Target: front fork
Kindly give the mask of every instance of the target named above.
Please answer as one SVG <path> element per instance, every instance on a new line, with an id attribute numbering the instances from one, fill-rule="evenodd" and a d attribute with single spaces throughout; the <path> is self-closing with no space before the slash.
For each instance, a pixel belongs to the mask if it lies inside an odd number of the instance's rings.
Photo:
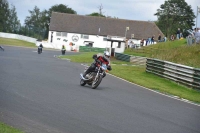
<path id="1" fill-rule="evenodd" d="M 100 70 L 100 66 L 98 69 L 98 71 L 95 77 L 94 81 L 96 81 L 96 80 L 98 77 L 100 73 L 99 74 Z"/>

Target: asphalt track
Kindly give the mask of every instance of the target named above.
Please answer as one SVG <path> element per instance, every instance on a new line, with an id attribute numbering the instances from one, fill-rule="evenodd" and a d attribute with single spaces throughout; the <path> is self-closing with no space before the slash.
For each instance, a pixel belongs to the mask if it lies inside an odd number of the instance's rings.
<path id="1" fill-rule="evenodd" d="M 61 51 L 46 50 L 44 49 L 42 54 L 37 54 L 36 49 L 28 48 L 4 46 L 5 51 L 0 51 L 0 121 L 20 129 L 27 133 L 200 133 L 200 107 L 195 105 L 161 95 L 136 85 L 127 82 L 112 76 L 107 75 L 98 88 L 94 90 L 87 86 L 83 87 L 79 85 L 79 75 L 85 68 L 79 63 L 73 63 L 68 61 L 55 58 L 54 55 L 59 55 Z M 68 52 L 65 54 L 77 54 L 73 52 Z"/>

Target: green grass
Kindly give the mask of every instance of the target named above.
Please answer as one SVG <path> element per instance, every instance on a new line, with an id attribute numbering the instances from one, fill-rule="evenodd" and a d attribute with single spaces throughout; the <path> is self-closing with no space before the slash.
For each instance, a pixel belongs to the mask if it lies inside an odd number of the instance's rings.
<path id="1" fill-rule="evenodd" d="M 17 129 L 12 127 L 0 122 L 0 133 L 23 133 L 23 132 Z"/>
<path id="2" fill-rule="evenodd" d="M 145 72 L 146 68 L 141 66 L 125 66 L 121 64 L 131 64 L 130 62 L 126 62 L 117 60 L 115 58 L 111 58 L 111 64 L 115 64 L 117 65 L 112 65 L 112 71 L 108 72 L 114 75 L 124 79 L 131 82 L 145 87 L 151 89 L 156 90 L 163 93 L 171 95 L 179 96 L 181 98 L 187 99 L 194 102 L 200 103 L 200 91 L 192 89 L 182 85 L 180 85 L 172 81 L 160 77 L 150 73 Z M 60 58 L 65 59 L 67 59 L 66 58 L 71 60 L 71 62 L 76 62 L 90 64 L 93 62 L 92 55 L 97 53 L 84 52 L 86 53 L 82 53 L 79 55 L 68 55 L 60 56 Z"/>
<path id="3" fill-rule="evenodd" d="M 36 47 L 35 43 L 32 43 L 20 40 L 14 39 L 4 38 L 0 37 L 0 44 L 6 45 L 19 46 L 32 47 Z"/>
<path id="4" fill-rule="evenodd" d="M 183 40 L 179 40 L 163 42 L 153 45 L 151 45 L 147 47 L 143 47 L 140 49 L 135 49 L 133 50 L 129 49 L 125 50 L 124 54 L 139 56 L 142 56 L 152 58 L 156 58 L 162 60 L 173 62 L 179 64 L 185 65 L 197 68 L 200 68 L 200 46 L 199 44 L 195 45 L 187 45 L 186 39 L 181 39 Z"/>

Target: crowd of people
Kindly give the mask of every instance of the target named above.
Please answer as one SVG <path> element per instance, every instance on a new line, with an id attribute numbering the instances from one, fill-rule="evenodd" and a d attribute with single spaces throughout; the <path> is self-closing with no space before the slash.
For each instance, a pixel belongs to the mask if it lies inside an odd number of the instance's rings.
<path id="1" fill-rule="evenodd" d="M 192 30 L 186 30 L 189 32 L 189 36 L 188 34 L 187 38 L 191 38 L 193 40 L 192 43 L 200 44 L 200 28 L 195 28 Z"/>
<path id="2" fill-rule="evenodd" d="M 144 46 L 146 46 L 157 43 L 155 41 L 155 35 L 151 36 L 153 37 L 149 37 L 146 39 L 141 39 L 139 44 L 138 41 L 135 40 L 134 42 L 133 39 L 127 40 L 126 43 L 126 48 L 134 49 L 137 48 Z M 193 32 L 192 30 L 188 30 L 189 35 L 187 37 L 193 38 L 193 40 L 194 42 L 192 43 L 198 43 L 196 44 L 200 43 L 200 28 L 194 28 Z M 168 39 L 170 40 L 168 41 L 171 41 L 183 39 L 183 34 L 181 30 L 179 29 L 181 28 L 178 28 L 176 33 L 171 35 Z M 165 42 L 167 41 L 167 37 L 166 36 L 162 37 L 161 34 L 159 34 L 157 40 L 157 42 Z"/>

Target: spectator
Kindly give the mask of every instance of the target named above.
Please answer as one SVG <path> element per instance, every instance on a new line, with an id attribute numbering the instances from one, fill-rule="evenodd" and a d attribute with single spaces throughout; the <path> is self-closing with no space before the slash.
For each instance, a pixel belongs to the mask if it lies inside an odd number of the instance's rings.
<path id="1" fill-rule="evenodd" d="M 198 43 L 199 45 L 200 41 L 200 28 L 197 28 L 195 33 L 196 43 Z"/>
<path id="2" fill-rule="evenodd" d="M 140 43 L 142 47 L 144 44 L 144 39 L 142 39 Z"/>
<path id="3" fill-rule="evenodd" d="M 148 44 L 151 44 L 151 37 L 149 37 L 148 42 Z"/>
<path id="4" fill-rule="evenodd" d="M 152 36 L 151 41 L 151 45 L 153 43 L 154 45 L 154 36 Z"/>
<path id="5" fill-rule="evenodd" d="M 125 49 L 129 48 L 128 47 L 128 39 L 126 39 L 125 44 Z"/>
<path id="6" fill-rule="evenodd" d="M 180 34 L 180 39 L 183 38 L 183 35 L 181 31 Z"/>
<path id="7" fill-rule="evenodd" d="M 165 36 L 163 39 L 164 43 L 165 42 L 167 41 L 167 37 Z"/>
<path id="8" fill-rule="evenodd" d="M 170 38 L 171 41 L 174 41 L 174 35 L 172 34 Z"/>
<path id="9" fill-rule="evenodd" d="M 159 34 L 158 38 L 158 42 L 161 42 L 161 35 Z"/>
<path id="10" fill-rule="evenodd" d="M 130 44 L 129 44 L 131 49 L 135 48 L 134 42 L 131 41 Z"/>
<path id="11" fill-rule="evenodd" d="M 177 33 L 177 37 L 176 37 L 179 41 L 180 37 L 180 28 L 178 28 Z"/>
<path id="12" fill-rule="evenodd" d="M 132 42 L 130 39 L 128 42 L 128 48 L 131 48 L 131 44 Z"/>
<path id="13" fill-rule="evenodd" d="M 146 40 L 146 47 L 148 44 L 148 42 L 149 38 L 148 40 L 149 36 Z"/>

